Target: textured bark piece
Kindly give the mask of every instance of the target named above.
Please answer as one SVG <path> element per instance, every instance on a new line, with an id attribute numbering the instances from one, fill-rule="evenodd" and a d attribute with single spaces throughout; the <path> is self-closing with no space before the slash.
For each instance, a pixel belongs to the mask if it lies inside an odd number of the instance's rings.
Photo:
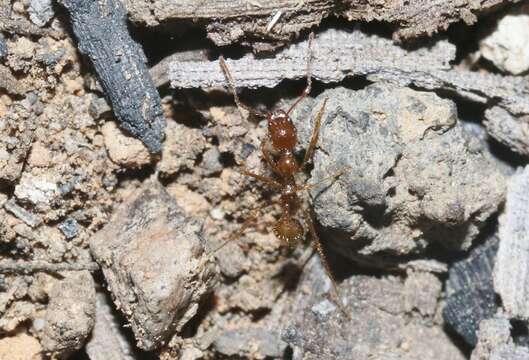
<path id="1" fill-rule="evenodd" d="M 499 220 L 499 233 L 500 243 L 494 271 L 494 288 L 500 296 L 507 317 L 516 319 L 529 320 L 529 278 L 527 270 L 529 259 L 529 217 L 529 167 L 517 171 L 509 180 L 505 210 Z"/>
<path id="2" fill-rule="evenodd" d="M 351 319 L 346 318 L 329 298 L 330 284 L 317 258 L 315 256 L 305 268 L 302 280 L 282 331 L 282 337 L 293 349 L 293 360 L 332 359 L 404 359 L 415 360 L 424 359 L 457 360 L 465 358 L 445 333 L 438 326 L 431 326 L 432 318 L 421 316 L 415 312 L 410 314 L 407 299 L 414 296 L 408 292 L 416 290 L 406 286 L 400 278 L 391 276 L 376 277 L 355 275 L 340 283 L 341 295 Z M 438 292 L 423 292 L 424 297 L 423 301 L 437 303 L 441 284 L 436 278 Z"/>
<path id="3" fill-rule="evenodd" d="M 60 358 L 67 358 L 72 352 L 81 348 L 88 338 L 93 328 L 95 320 L 95 285 L 92 276 L 88 271 L 68 273 L 64 280 L 56 283 L 49 294 L 49 302 L 44 321 L 45 321 L 44 327 L 40 336 L 42 346 L 45 352 L 49 352 Z"/>
<path id="4" fill-rule="evenodd" d="M 160 152 L 164 135 L 165 122 L 163 116 L 160 97 L 147 70 L 145 56 L 139 45 L 131 39 L 127 29 L 125 11 L 120 0 L 87 1 L 79 0 L 60 0 L 70 15 L 73 30 L 78 40 L 78 47 L 81 52 L 89 57 L 106 94 L 122 127 L 141 140 L 152 153 Z"/>
<path id="5" fill-rule="evenodd" d="M 404 73 L 440 70 L 448 70 L 455 57 L 455 46 L 446 41 L 439 41 L 431 47 L 408 51 L 396 45 L 390 40 L 374 35 L 368 35 L 358 30 L 350 31 L 330 29 L 316 35 L 313 44 L 313 54 L 312 73 L 315 78 L 324 82 L 339 82 L 347 76 L 366 75 L 393 71 Z M 250 54 L 236 60 L 226 59 L 239 88 L 274 87 L 285 79 L 298 79 L 306 76 L 308 48 L 308 41 L 304 40 L 281 51 L 272 58 L 258 58 Z M 226 79 L 217 61 L 188 61 L 182 60 L 169 63 L 169 76 L 172 88 L 214 87 L 226 85 Z"/>
<path id="6" fill-rule="evenodd" d="M 328 0 L 233 0 L 188 0 L 182 1 L 160 0 L 156 1 L 140 0 L 126 0 L 126 5 L 130 16 L 133 21 L 155 27 L 166 20 L 191 19 L 207 24 L 208 36 L 218 45 L 225 45 L 242 39 L 260 38 L 284 41 L 295 36 L 301 31 L 319 24 L 321 20 L 331 15 L 344 17 L 351 21 L 379 21 L 396 25 L 394 37 L 403 39 L 421 36 L 429 36 L 441 30 L 445 30 L 450 24 L 463 20 L 467 25 L 477 22 L 477 16 L 494 8 L 498 5 L 517 1 L 515 0 L 454 0 L 440 1 L 436 0 L 403 2 L 399 0 L 384 1 L 374 0 L 348 0 L 344 1 Z M 280 18 L 270 30 L 270 24 L 278 13 Z"/>
<path id="7" fill-rule="evenodd" d="M 477 334 L 479 326 L 482 320 L 492 318 L 496 312 L 497 306 L 495 299 L 496 295 L 493 286 L 492 273 L 498 246 L 498 238 L 494 236 L 489 239 L 482 245 L 477 247 L 471 251 L 468 257 L 453 264 L 449 271 L 449 276 L 447 284 L 447 297 L 446 304 L 443 310 L 443 318 L 470 346 L 475 346 L 478 340 Z"/>
<path id="8" fill-rule="evenodd" d="M 506 145 L 512 150 L 522 155 L 529 156 L 529 122 L 528 116 L 522 116 L 518 118 L 508 112 L 500 107 L 495 106 L 485 112 L 485 125 L 488 133 L 497 140 Z"/>
<path id="9" fill-rule="evenodd" d="M 95 325 L 90 338 L 86 345 L 86 352 L 90 360 L 135 360 L 133 353 L 132 347 L 128 342 L 122 331 L 120 323 L 113 312 L 106 295 L 101 291 L 96 292 L 96 314 Z"/>
<path id="10" fill-rule="evenodd" d="M 450 63 L 455 57 L 455 47 L 447 41 L 439 41 L 429 47 L 412 50 L 406 50 L 394 44 L 390 40 L 374 35 L 367 35 L 358 30 L 350 32 L 340 30 L 330 29 L 317 35 L 313 45 L 313 59 L 312 74 L 317 80 L 327 83 L 339 82 L 348 76 L 365 76 L 368 80 L 393 82 L 405 86 L 412 85 L 421 89 L 434 90 L 446 90 L 466 99 L 488 105 L 498 105 L 515 115 L 529 114 L 529 79 L 525 77 L 518 77 L 479 73 L 451 67 Z M 306 57 L 308 53 L 308 41 L 302 41 L 280 52 L 273 58 L 257 58 L 253 55 L 247 55 L 237 60 L 226 60 L 239 88 L 274 87 L 285 79 L 299 79 L 306 76 Z M 215 87 L 226 86 L 226 79 L 217 61 L 174 61 L 169 64 L 169 77 L 173 88 Z"/>
<path id="11" fill-rule="evenodd" d="M 315 211 L 320 224 L 333 235 L 328 237 L 344 255 L 356 260 L 362 255 L 389 260 L 389 254 L 396 256 L 424 251 L 430 244 L 437 243 L 449 249 L 468 249 L 482 226 L 503 201 L 505 190 L 505 179 L 479 141 L 467 133 L 458 122 L 455 104 L 429 92 L 421 92 L 389 84 L 377 83 L 358 91 L 339 88 L 325 91 L 315 99 L 306 99 L 292 114 L 303 146 L 309 139 L 312 129 L 311 123 L 325 98 L 329 99 L 322 120 L 318 148 L 315 152 L 311 183 L 315 183 L 348 165 L 351 169 L 334 181 L 327 181 L 311 191 Z"/>
<path id="12" fill-rule="evenodd" d="M 117 210 L 108 224 L 90 239 L 90 248 L 95 258 L 101 265 L 116 306 L 124 313 L 130 323 L 139 347 L 146 350 L 152 350 L 160 346 L 171 336 L 178 331 L 196 314 L 200 300 L 214 286 L 214 273 L 209 265 L 202 266 L 204 260 L 201 227 L 201 222 L 197 219 L 188 217 L 158 182 L 152 180 L 146 182 L 140 191 L 121 205 Z"/>

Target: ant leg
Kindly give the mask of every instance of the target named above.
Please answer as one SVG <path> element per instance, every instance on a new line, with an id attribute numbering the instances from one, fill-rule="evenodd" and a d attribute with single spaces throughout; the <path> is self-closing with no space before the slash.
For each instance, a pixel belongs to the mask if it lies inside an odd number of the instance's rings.
<path id="1" fill-rule="evenodd" d="M 241 237 L 244 233 L 250 226 L 253 221 L 256 220 L 260 212 L 267 207 L 272 204 L 266 204 L 253 209 L 251 215 L 246 218 L 241 227 L 226 240 L 216 247 L 208 252 L 205 257 L 205 259 L 199 266 L 199 273 L 212 256 L 232 241 L 237 239 Z"/>
<path id="2" fill-rule="evenodd" d="M 267 147 L 265 147 L 267 139 L 264 139 L 261 143 L 261 152 L 265 160 L 270 167 L 276 174 L 280 174 L 279 170 L 277 168 L 276 162 L 275 162 L 270 154 L 270 151 L 265 148 Z"/>
<path id="3" fill-rule="evenodd" d="M 252 108 L 249 106 L 241 102 L 239 98 L 236 90 L 235 83 L 234 79 L 230 71 L 224 58 L 220 55 L 219 60 L 220 66 L 226 77 L 228 81 L 229 88 L 233 94 L 235 102 L 238 107 L 247 110 L 251 114 L 258 117 L 266 117 L 269 115 Z"/>
<path id="4" fill-rule="evenodd" d="M 250 177 L 255 178 L 255 179 L 265 183 L 272 187 L 277 189 L 281 189 L 282 185 L 274 179 L 251 172 L 245 168 L 243 166 L 239 171 L 243 174 Z"/>
<path id="5" fill-rule="evenodd" d="M 297 189 L 298 191 L 305 190 L 309 190 L 315 188 L 324 182 L 329 180 L 333 180 L 344 174 L 347 170 L 351 169 L 351 167 L 349 166 L 345 166 L 345 167 L 334 173 L 334 174 L 324 178 L 317 182 L 312 184 L 305 184 Z"/>
<path id="6" fill-rule="evenodd" d="M 307 86 L 304 90 L 301 95 L 291 106 L 286 113 L 288 116 L 292 110 L 310 93 L 312 85 L 312 57 L 313 53 L 312 49 L 312 45 L 314 38 L 314 34 L 312 31 L 309 36 L 308 43 L 307 67 Z"/>
<path id="7" fill-rule="evenodd" d="M 337 283 L 327 259 L 320 239 L 316 231 L 313 219 L 313 213 L 309 210 L 305 210 L 304 215 L 310 234 L 313 240 L 312 244 L 315 251 L 319 254 L 321 262 L 327 275 L 331 281 L 335 299 L 336 304 L 341 311 L 349 320 L 351 319 L 349 314 L 346 310 L 341 300 L 340 294 Z"/>
<path id="8" fill-rule="evenodd" d="M 321 107 L 316 116 L 312 133 L 311 140 L 308 147 L 306 152 L 302 163 L 301 168 L 304 169 L 307 164 L 312 158 L 314 151 L 316 145 L 318 140 L 321 125 L 321 121 L 328 98 L 325 99 Z"/>

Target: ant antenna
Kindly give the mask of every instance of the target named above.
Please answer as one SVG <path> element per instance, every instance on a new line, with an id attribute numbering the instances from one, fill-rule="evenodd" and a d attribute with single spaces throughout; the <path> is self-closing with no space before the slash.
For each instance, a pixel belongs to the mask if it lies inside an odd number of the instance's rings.
<path id="1" fill-rule="evenodd" d="M 238 107 L 247 110 L 251 114 L 258 117 L 267 117 L 268 114 L 256 110 L 241 102 L 236 91 L 235 82 L 231 73 L 223 56 L 219 56 L 219 63 L 228 81 L 229 88 L 233 94 L 235 102 Z"/>
<path id="2" fill-rule="evenodd" d="M 308 42 L 307 66 L 307 86 L 304 90 L 302 94 L 291 106 L 286 113 L 288 116 L 292 110 L 310 93 L 312 85 L 312 63 L 313 51 L 312 46 L 314 39 L 314 34 L 312 31 L 309 35 Z"/>

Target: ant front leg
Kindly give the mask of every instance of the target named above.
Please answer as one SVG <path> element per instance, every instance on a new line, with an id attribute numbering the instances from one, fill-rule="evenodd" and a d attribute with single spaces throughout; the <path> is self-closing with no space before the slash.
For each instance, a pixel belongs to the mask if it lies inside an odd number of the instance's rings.
<path id="1" fill-rule="evenodd" d="M 229 87 L 234 97 L 235 102 L 238 107 L 244 109 L 254 116 L 264 118 L 268 116 L 269 114 L 259 111 L 243 103 L 238 96 L 236 88 L 234 79 L 224 58 L 220 55 L 219 62 L 220 66 L 226 77 L 228 82 Z"/>
<path id="2" fill-rule="evenodd" d="M 310 190 L 317 187 L 323 183 L 329 180 L 333 180 L 344 174 L 347 171 L 351 169 L 351 167 L 350 166 L 346 166 L 341 169 L 333 174 L 329 176 L 325 177 L 317 182 L 312 184 L 305 184 L 297 189 L 297 191 L 306 190 Z"/>
<path id="3" fill-rule="evenodd" d="M 321 124 L 321 120 L 323 115 L 328 98 L 325 98 L 323 103 L 315 118 L 314 125 L 310 142 L 305 154 L 301 168 L 304 169 L 308 162 L 312 159 L 315 148 L 318 141 Z"/>
<path id="4" fill-rule="evenodd" d="M 263 157 L 274 173 L 278 174 L 279 175 L 280 173 L 278 169 L 277 170 L 277 165 L 275 161 L 273 159 L 269 149 L 269 148 L 266 146 L 270 144 L 268 138 L 265 138 L 261 143 L 260 147 Z"/>
<path id="5" fill-rule="evenodd" d="M 292 110 L 307 96 L 308 96 L 311 90 L 312 84 L 312 45 L 314 38 L 314 33 L 310 33 L 308 41 L 307 67 L 307 85 L 300 97 L 293 103 L 286 113 L 288 116 Z"/>

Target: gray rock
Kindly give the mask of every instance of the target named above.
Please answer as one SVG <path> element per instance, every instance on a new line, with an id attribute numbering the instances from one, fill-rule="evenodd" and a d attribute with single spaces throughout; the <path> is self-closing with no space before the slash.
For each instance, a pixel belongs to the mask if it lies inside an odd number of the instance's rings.
<path id="1" fill-rule="evenodd" d="M 16 203 L 15 199 L 10 199 L 4 203 L 4 208 L 9 212 L 29 226 L 35 228 L 42 223 L 42 218 L 30 212 L 22 207 Z"/>
<path id="2" fill-rule="evenodd" d="M 68 218 L 62 222 L 58 225 L 58 227 L 65 236 L 67 239 L 71 239 L 77 237 L 75 236 L 79 235 L 80 230 L 78 222 L 74 219 L 72 218 Z"/>
<path id="3" fill-rule="evenodd" d="M 512 150 L 522 155 L 529 156 L 529 138 L 525 135 L 529 133 L 529 126 L 526 115 L 519 118 L 514 116 L 503 108 L 496 106 L 485 111 L 485 125 L 488 133 L 498 141 L 508 146 Z"/>
<path id="4" fill-rule="evenodd" d="M 471 356 L 471 360 L 525 360 L 529 359 L 529 348 L 515 345 L 511 336 L 511 328 L 508 320 L 500 317 L 485 320 L 480 324 L 479 331 L 479 341 Z"/>
<path id="5" fill-rule="evenodd" d="M 458 123 L 454 104 L 433 94 L 379 83 L 358 91 L 339 88 L 326 91 L 313 101 L 305 101 L 293 114 L 304 147 L 312 130 L 311 122 L 301 120 L 314 118 L 325 97 L 329 99 L 322 121 L 318 149 L 315 153 L 311 183 L 315 183 L 347 166 L 348 170 L 335 181 L 327 181 L 311 190 L 315 211 L 320 222 L 332 234 L 331 241 L 345 255 L 355 259 L 359 255 L 387 254 L 400 255 L 423 251 L 429 244 L 438 243 L 450 249 L 467 249 L 488 217 L 495 212 L 503 200 L 506 182 L 478 140 L 468 135 Z"/>
<path id="6" fill-rule="evenodd" d="M 171 336 L 180 330 L 196 313 L 202 297 L 211 290 L 215 282 L 215 273 L 208 262 L 204 263 L 201 222 L 185 214 L 175 201 L 157 181 L 147 181 L 142 189 L 119 207 L 108 224 L 90 239 L 90 248 L 96 260 L 100 264 L 117 308 L 121 310 L 129 321 L 140 348 L 147 350 L 152 350 L 162 345 Z"/>
<path id="7" fill-rule="evenodd" d="M 105 293 L 99 290 L 96 294 L 96 316 L 94 329 L 90 338 L 86 345 L 86 352 L 90 360 L 134 360 L 132 346 L 128 341 L 119 321 L 110 304 Z"/>
<path id="8" fill-rule="evenodd" d="M 52 0 L 30 0 L 29 3 L 28 11 L 30 19 L 34 24 L 40 27 L 44 27 L 51 19 L 54 15 L 53 3 Z"/>
<path id="9" fill-rule="evenodd" d="M 494 288 L 501 298 L 503 307 L 508 318 L 529 320 L 529 304 L 527 300 L 529 296 L 529 279 L 525 270 L 529 264 L 529 254 L 527 250 L 529 245 L 529 167 L 517 171 L 509 180 L 505 210 L 499 220 L 499 234 L 500 242 L 494 270 Z"/>
<path id="10" fill-rule="evenodd" d="M 500 70 L 516 75 L 523 73 L 529 69 L 529 14 L 517 13 L 519 14 L 507 14 L 499 19 L 493 31 L 480 41 L 479 47 L 482 56 L 490 61 Z"/>
<path id="11" fill-rule="evenodd" d="M 239 356 L 244 358 L 254 356 L 258 353 L 260 358 L 282 358 L 284 357 L 287 344 L 281 340 L 280 335 L 276 332 L 272 330 L 255 328 L 245 328 L 247 329 L 227 330 L 214 340 L 213 344 L 217 352 L 231 357 L 235 356 Z"/>
<path id="12" fill-rule="evenodd" d="M 473 249 L 468 257 L 453 264 L 449 271 L 449 276 L 446 287 L 447 295 L 446 303 L 443 312 L 443 318 L 470 346 L 475 346 L 478 340 L 477 335 L 478 329 L 482 320 L 493 317 L 498 307 L 496 303 L 496 295 L 493 286 L 492 274 L 499 241 L 496 236 L 492 236 L 483 244 Z"/>
<path id="13" fill-rule="evenodd" d="M 49 294 L 49 302 L 44 319 L 45 323 L 41 333 L 39 334 L 44 351 L 52 354 L 61 358 L 67 358 L 72 352 L 81 348 L 88 338 L 94 326 L 96 309 L 95 304 L 95 285 L 91 274 L 87 271 L 76 272 L 68 273 L 63 280 L 56 283 L 51 290 Z"/>
<path id="14" fill-rule="evenodd" d="M 205 170 L 205 175 L 211 175 L 219 172 L 223 169 L 223 165 L 220 161 L 220 153 L 217 147 L 213 147 L 205 151 L 203 155 L 203 159 L 201 165 Z"/>
<path id="15" fill-rule="evenodd" d="M 422 311 L 409 313 L 409 299 L 414 296 L 409 293 L 413 288 L 403 284 L 402 279 L 392 276 L 375 277 L 360 275 L 353 276 L 340 284 L 341 297 L 350 320 L 343 315 L 329 297 L 330 283 L 318 260 L 315 256 L 305 268 L 303 278 L 298 289 L 310 289 L 310 291 L 298 291 L 282 332 L 282 337 L 293 349 L 293 359 L 398 359 L 415 360 L 424 359 L 461 360 L 465 358 L 439 326 L 432 326 L 432 316 L 421 316 Z M 424 292 L 424 302 L 436 304 L 440 288 L 432 292 Z M 441 281 L 435 280 L 439 286 Z"/>

